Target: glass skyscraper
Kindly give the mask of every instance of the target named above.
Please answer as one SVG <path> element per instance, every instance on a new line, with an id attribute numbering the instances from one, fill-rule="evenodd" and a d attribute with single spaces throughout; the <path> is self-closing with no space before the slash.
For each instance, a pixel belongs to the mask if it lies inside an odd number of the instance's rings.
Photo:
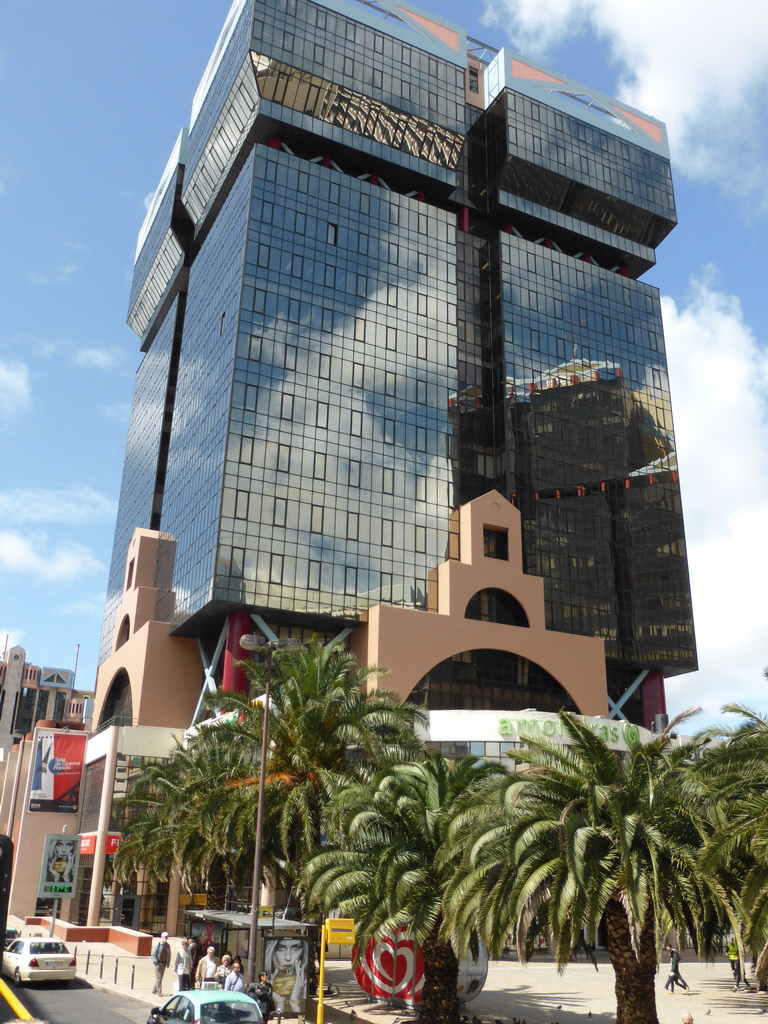
<path id="1" fill-rule="evenodd" d="M 228 620 L 256 613 L 276 634 L 348 636 L 375 605 L 427 610 L 430 576 L 452 553 L 453 511 L 494 490 L 520 512 L 523 570 L 543 579 L 547 628 L 604 640 L 608 704 L 637 723 L 664 709 L 662 677 L 697 667 L 659 294 L 640 280 L 676 219 L 666 135 L 660 122 L 508 51 L 483 46 L 440 17 L 394 0 L 235 0 L 140 234 L 128 318 L 145 352 L 136 381 L 104 623 L 102 660 L 127 640 L 116 614 L 126 585 L 129 545 L 136 526 L 159 532 L 154 616 L 173 637 L 194 638 L 210 666 Z M 494 707 L 562 702 L 559 682 L 509 651 L 455 651 L 404 689 L 430 706 Z M 467 617 L 520 625 L 497 587 L 466 608 Z M 504 558 L 506 540 L 488 530 L 489 558 Z M 103 707 L 125 707 L 123 675 Z"/>

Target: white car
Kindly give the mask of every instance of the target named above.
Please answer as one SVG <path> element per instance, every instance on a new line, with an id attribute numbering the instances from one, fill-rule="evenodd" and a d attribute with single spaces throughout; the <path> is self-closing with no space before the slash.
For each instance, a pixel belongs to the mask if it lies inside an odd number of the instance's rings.
<path id="1" fill-rule="evenodd" d="M 65 944 L 56 938 L 25 937 L 14 940 L 2 954 L 2 973 L 12 977 L 16 984 L 32 981 L 56 981 L 69 982 L 76 977 L 76 956 L 69 952 Z"/>

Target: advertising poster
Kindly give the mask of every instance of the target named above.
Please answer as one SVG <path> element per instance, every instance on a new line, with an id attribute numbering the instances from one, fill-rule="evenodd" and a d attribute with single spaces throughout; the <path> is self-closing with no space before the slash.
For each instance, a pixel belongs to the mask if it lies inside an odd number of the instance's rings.
<path id="1" fill-rule="evenodd" d="M 352 967 L 359 986 L 377 1001 L 397 1006 L 418 1007 L 423 1000 L 424 973 L 423 949 L 416 943 L 405 926 L 396 931 L 370 939 L 363 955 Z M 488 967 L 488 957 L 485 948 L 480 946 L 478 960 L 473 960 L 468 953 L 460 963 L 457 984 L 457 995 L 462 1004 L 471 1001 L 482 989 L 485 983 Z"/>
<path id="2" fill-rule="evenodd" d="M 47 834 L 45 838 L 38 895 L 39 899 L 62 898 L 69 898 L 74 890 L 79 860 L 80 837 L 76 835 Z"/>
<path id="3" fill-rule="evenodd" d="M 284 1016 L 295 1016 L 304 1012 L 307 995 L 309 952 L 309 938 L 304 935 L 285 934 L 266 939 L 264 968 L 273 987 L 273 997 L 276 1014 Z"/>
<path id="4" fill-rule="evenodd" d="M 30 792 L 29 811 L 77 813 L 86 742 L 85 733 L 65 733 L 49 731 L 38 731 L 34 757 L 32 782 Z"/>

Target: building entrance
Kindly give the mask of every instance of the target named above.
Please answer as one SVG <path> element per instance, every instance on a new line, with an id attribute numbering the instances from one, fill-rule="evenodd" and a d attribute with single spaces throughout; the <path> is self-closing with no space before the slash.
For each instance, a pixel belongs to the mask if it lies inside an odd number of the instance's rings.
<path id="1" fill-rule="evenodd" d="M 139 930 L 139 926 L 141 903 L 141 897 L 137 895 L 120 894 L 115 897 L 115 902 L 112 922 L 114 926 L 123 927 L 135 930 Z"/>

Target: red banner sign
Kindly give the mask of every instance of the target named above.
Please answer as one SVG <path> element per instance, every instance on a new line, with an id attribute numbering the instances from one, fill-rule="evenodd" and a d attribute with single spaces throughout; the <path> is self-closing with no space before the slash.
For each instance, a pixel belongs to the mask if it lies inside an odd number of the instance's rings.
<path id="1" fill-rule="evenodd" d="M 30 811 L 77 813 L 86 742 L 85 733 L 54 732 L 45 730 L 37 733 L 29 806 Z"/>
<path id="2" fill-rule="evenodd" d="M 80 836 L 80 855 L 90 855 L 95 853 L 96 849 L 96 834 L 91 834 Z"/>
<path id="3" fill-rule="evenodd" d="M 80 836 L 80 855 L 95 854 L 97 845 L 97 833 L 89 833 Z M 110 833 L 105 837 L 104 848 L 106 855 L 112 855 L 116 853 L 121 841 L 121 834 Z"/>

